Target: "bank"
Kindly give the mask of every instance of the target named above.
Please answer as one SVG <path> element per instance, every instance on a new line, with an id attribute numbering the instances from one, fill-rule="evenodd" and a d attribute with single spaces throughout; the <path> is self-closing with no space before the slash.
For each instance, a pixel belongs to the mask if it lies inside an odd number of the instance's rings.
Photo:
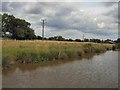
<path id="1" fill-rule="evenodd" d="M 88 43 L 82 42 L 75 42 L 53 41 L 48 41 L 32 40 L 25 41 L 13 40 L 3 40 L 2 43 L 2 66 L 3 68 L 8 67 L 13 64 L 20 63 L 28 64 L 29 63 L 35 64 L 36 63 L 41 63 L 46 61 L 61 60 L 61 59 L 63 60 L 71 58 L 75 58 L 79 57 L 81 58 L 90 53 L 91 54 L 97 53 L 101 53 L 112 49 L 113 45 L 111 44 L 96 43 L 92 43 L 86 42 Z"/>

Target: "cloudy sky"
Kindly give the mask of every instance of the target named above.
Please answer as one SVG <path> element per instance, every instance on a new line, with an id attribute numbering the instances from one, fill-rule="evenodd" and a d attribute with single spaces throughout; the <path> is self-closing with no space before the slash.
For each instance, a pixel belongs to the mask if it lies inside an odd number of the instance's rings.
<path id="1" fill-rule="evenodd" d="M 60 35 L 66 38 L 70 38 L 75 39 L 77 38 L 82 39 L 83 37 L 83 33 L 85 36 L 85 38 L 91 38 L 108 39 L 106 38 L 113 39 L 117 39 L 118 37 L 118 5 L 117 1 L 115 2 L 106 2 L 96 2 L 93 0 L 94 2 L 66 2 L 68 1 L 62 2 L 38 2 L 37 0 L 34 2 L 17 2 L 11 1 L 4 0 L 6 1 L 2 2 L 2 11 L 3 13 L 8 12 L 6 13 L 12 14 L 16 17 L 24 19 L 29 22 L 31 23 L 31 29 L 32 27 L 35 31 L 36 36 L 37 35 L 41 35 L 41 19 L 44 18 L 46 19 L 45 28 L 45 36 L 48 37 Z"/>

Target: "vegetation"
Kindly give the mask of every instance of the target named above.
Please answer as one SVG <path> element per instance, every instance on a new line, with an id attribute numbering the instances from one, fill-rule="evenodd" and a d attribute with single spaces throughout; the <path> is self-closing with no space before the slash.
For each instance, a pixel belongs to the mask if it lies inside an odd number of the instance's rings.
<path id="1" fill-rule="evenodd" d="M 87 54 L 92 53 L 100 53 L 111 49 L 115 50 L 118 48 L 120 48 L 120 39 L 119 39 L 115 41 L 109 39 L 105 40 L 95 39 L 89 39 L 85 38 L 84 40 L 78 39 L 72 40 L 74 39 L 65 39 L 64 37 L 60 36 L 56 36 L 50 37 L 48 38 L 44 37 L 44 41 L 40 41 L 42 40 L 42 37 L 40 36 L 36 36 L 33 29 L 30 26 L 31 24 L 25 20 L 17 18 L 12 15 L 10 15 L 5 13 L 1 15 L 0 16 L 0 20 L 2 25 L 0 25 L 2 30 L 2 41 L 3 39 L 2 48 L 2 63 L 3 67 L 5 67 L 11 64 L 18 63 L 39 63 L 45 61 L 55 60 L 62 59 L 78 57 L 82 57 Z M 116 42 L 117 44 L 113 46 L 112 44 L 115 44 Z M 106 43 L 111 43 L 109 44 L 104 44 Z M 60 41 L 62 42 L 57 42 Z"/>
<path id="2" fill-rule="evenodd" d="M 115 41 L 115 45 L 113 46 L 113 50 L 120 50 L 120 38 L 119 38 Z"/>
<path id="3" fill-rule="evenodd" d="M 30 28 L 30 25 L 32 25 L 28 22 L 22 19 L 16 18 L 12 15 L 9 15 L 5 13 L 2 15 L 2 30 L 4 34 L 3 33 L 3 37 L 7 37 L 8 38 L 21 40 L 28 39 L 34 39 L 35 36 L 34 31 L 34 30 Z"/>
<path id="4" fill-rule="evenodd" d="M 17 18 L 15 16 L 7 14 L 8 13 L 4 13 L 2 16 L 0 13 L 0 21 L 2 21 L 2 23 L 0 23 L 0 26 L 2 26 L 2 30 L 1 31 L 3 32 L 2 37 L 5 39 L 9 39 L 24 40 L 34 40 L 32 39 L 37 40 L 42 40 L 42 37 L 40 36 L 36 36 L 33 29 L 31 28 L 30 27 L 31 24 L 25 20 Z M 65 39 L 64 37 L 60 36 L 55 36 L 47 38 L 45 36 L 44 40 L 64 41 L 68 41 L 81 42 L 88 42 L 103 43 L 109 43 L 114 44 L 112 43 L 116 43 L 119 41 L 114 41 L 109 39 L 105 40 L 95 39 L 89 39 L 85 38 L 84 40 L 78 39 L 72 40 L 74 39 L 68 38 L 70 39 Z"/>
<path id="5" fill-rule="evenodd" d="M 112 49 L 112 45 L 110 44 L 104 44 L 88 43 L 68 42 L 60 41 L 62 42 L 54 41 L 41 41 L 36 40 L 32 41 L 28 40 L 27 41 L 11 40 L 3 40 L 2 43 L 3 44 L 2 49 L 2 63 L 3 67 L 5 67 L 11 64 L 18 63 L 40 63 L 44 61 L 56 60 L 63 59 L 63 60 L 69 58 L 81 57 L 87 54 L 88 53 L 97 53 L 104 52 L 104 51 Z"/>

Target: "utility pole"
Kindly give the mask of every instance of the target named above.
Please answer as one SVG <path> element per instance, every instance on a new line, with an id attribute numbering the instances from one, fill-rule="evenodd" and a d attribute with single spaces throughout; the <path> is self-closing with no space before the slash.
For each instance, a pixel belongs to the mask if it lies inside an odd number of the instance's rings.
<path id="1" fill-rule="evenodd" d="M 45 19 L 42 19 L 42 40 L 44 40 L 44 31 Z"/>
<path id="2" fill-rule="evenodd" d="M 84 34 L 83 33 L 83 42 L 85 38 Z"/>

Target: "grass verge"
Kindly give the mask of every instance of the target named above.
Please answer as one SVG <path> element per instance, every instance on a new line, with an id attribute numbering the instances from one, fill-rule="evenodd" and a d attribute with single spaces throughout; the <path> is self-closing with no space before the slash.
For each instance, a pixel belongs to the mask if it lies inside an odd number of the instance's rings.
<path id="1" fill-rule="evenodd" d="M 38 40 L 32 41 L 21 41 L 7 40 L 3 40 L 2 43 L 2 63 L 3 67 L 9 66 L 10 64 L 21 63 L 40 63 L 44 61 L 48 61 L 55 60 L 63 59 L 64 60 L 70 58 L 82 57 L 87 54 L 90 53 L 99 53 L 107 51 L 105 50 L 110 50 L 112 49 L 112 45 L 110 44 L 102 44 L 92 43 L 76 42 L 66 42 L 50 41 L 36 41 Z"/>

